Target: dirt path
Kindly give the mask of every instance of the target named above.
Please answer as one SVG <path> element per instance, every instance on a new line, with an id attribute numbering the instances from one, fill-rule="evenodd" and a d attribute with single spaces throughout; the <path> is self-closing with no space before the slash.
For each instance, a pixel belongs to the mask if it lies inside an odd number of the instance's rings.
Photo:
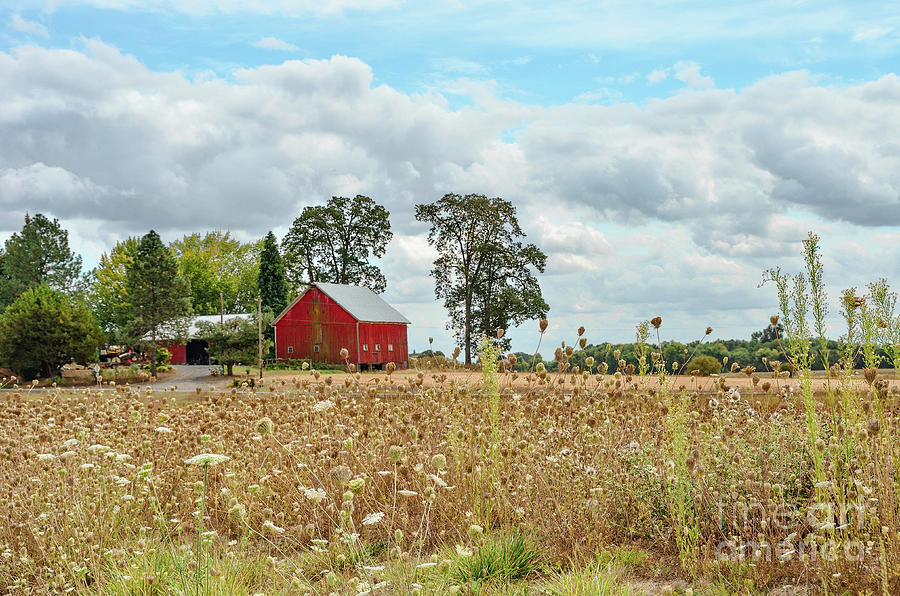
<path id="1" fill-rule="evenodd" d="M 194 391 L 199 387 L 205 390 L 212 386 L 218 388 L 225 387 L 231 380 L 229 377 L 213 376 L 209 373 L 217 367 L 209 365 L 173 365 L 176 374 L 159 381 L 154 385 L 157 387 L 170 387 L 175 386 L 180 391 Z"/>

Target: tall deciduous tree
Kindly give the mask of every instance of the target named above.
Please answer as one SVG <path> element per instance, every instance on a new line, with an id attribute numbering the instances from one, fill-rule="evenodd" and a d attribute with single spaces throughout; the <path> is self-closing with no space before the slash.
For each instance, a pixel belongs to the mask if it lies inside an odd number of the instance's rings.
<path id="1" fill-rule="evenodd" d="M 256 306 L 260 243 L 243 243 L 232 237 L 229 232 L 213 231 L 204 234 L 198 233 L 187 235 L 171 244 L 178 261 L 179 272 L 190 282 L 193 311 L 197 314 L 210 315 L 220 313 L 220 295 L 226 313 L 255 312 Z"/>
<path id="2" fill-rule="evenodd" d="M 190 284 L 179 272 L 177 262 L 172 250 L 164 245 L 155 230 L 150 230 L 140 241 L 134 259 L 126 271 L 127 291 L 131 305 L 132 328 L 135 337 L 144 337 L 149 335 L 152 346 L 152 353 L 155 354 L 158 347 L 157 341 L 161 332 L 176 325 L 178 320 L 188 316 L 192 313 Z M 156 376 L 156 359 L 151 357 L 151 375 Z"/>
<path id="3" fill-rule="evenodd" d="M 50 220 L 41 213 L 31 216 L 26 214 L 25 223 L 20 233 L 14 233 L 5 243 L 4 267 L 8 285 L 7 294 L 17 296 L 29 288 L 45 283 L 52 289 L 62 291 L 72 296 L 79 295 L 84 289 L 84 280 L 81 269 L 83 260 L 69 248 L 68 231 L 61 227 L 57 219 Z"/>
<path id="4" fill-rule="evenodd" d="M 288 280 L 296 290 L 299 286 L 316 281 L 366 286 L 379 294 L 385 290 L 386 280 L 379 268 L 369 262 L 371 258 L 383 256 L 392 237 L 388 211 L 369 197 L 358 195 L 352 199 L 344 197 L 332 197 L 325 206 L 312 206 L 304 208 L 283 240 L 284 258 Z"/>
<path id="5" fill-rule="evenodd" d="M 523 244 L 524 233 L 519 225 L 514 204 L 499 197 L 490 199 L 482 195 L 447 194 L 435 203 L 416 205 L 416 219 L 431 225 L 427 241 L 438 250 L 439 257 L 434 261 L 435 296 L 443 300 L 450 316 L 449 327 L 463 346 L 466 364 L 471 364 L 471 355 L 480 334 L 490 334 L 526 320 L 545 317 L 549 307 L 543 299 L 534 271 L 544 272 L 547 256 L 533 244 Z M 503 346 L 508 349 L 507 337 Z"/>
<path id="6" fill-rule="evenodd" d="M 94 315 L 110 341 L 124 341 L 127 337 L 126 331 L 129 325 L 132 308 L 127 289 L 127 270 L 135 259 L 140 241 L 138 237 L 130 237 L 125 240 L 117 242 L 110 252 L 101 255 L 99 266 L 93 270 L 93 282 L 89 295 L 89 299 Z"/>
<path id="7" fill-rule="evenodd" d="M 265 237 L 262 250 L 260 254 L 259 269 L 257 284 L 262 302 L 262 308 L 267 310 L 277 315 L 288 305 L 289 285 L 286 279 L 284 263 L 281 257 L 275 235 L 270 231 Z"/>
<path id="8" fill-rule="evenodd" d="M 71 300 L 66 294 L 50 288 L 45 282 L 23 292 L 0 316 L 0 352 L 8 365 L 17 373 L 26 378 L 38 376 L 51 377 L 59 374 L 62 366 L 74 360 L 83 364 L 93 359 L 97 348 L 103 342 L 103 334 L 87 308 Z"/>

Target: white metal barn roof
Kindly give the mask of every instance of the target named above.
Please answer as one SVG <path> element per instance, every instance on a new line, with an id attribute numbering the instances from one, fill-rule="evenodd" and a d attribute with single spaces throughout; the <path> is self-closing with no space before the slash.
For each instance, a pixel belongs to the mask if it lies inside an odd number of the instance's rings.
<path id="1" fill-rule="evenodd" d="M 220 315 L 201 315 L 199 316 L 195 316 L 190 319 L 190 323 L 188 331 L 188 337 L 193 338 L 197 336 L 200 331 L 198 323 L 202 322 L 215 323 L 220 323 Z M 233 319 L 250 319 L 253 315 L 249 313 L 241 313 L 239 314 L 226 314 L 221 318 L 225 321 L 229 321 Z"/>
<path id="2" fill-rule="evenodd" d="M 220 315 L 199 315 L 188 318 L 187 338 L 192 339 L 196 338 L 200 331 L 198 324 L 201 322 L 220 323 Z M 179 334 L 173 329 L 161 328 L 157 340 L 170 340 L 174 338 Z M 233 319 L 249 319 L 254 315 L 247 313 L 242 313 L 238 314 L 225 314 L 223 318 L 226 322 Z M 150 335 L 146 334 L 142 339 L 146 341 L 150 340 Z"/>
<path id="3" fill-rule="evenodd" d="M 362 286 L 358 286 L 320 282 L 313 282 L 309 287 L 315 286 L 348 312 L 352 316 L 361 322 L 410 324 L 409 320 L 369 288 Z M 305 291 L 273 321 L 273 325 L 285 315 L 302 297 L 306 293 Z"/>

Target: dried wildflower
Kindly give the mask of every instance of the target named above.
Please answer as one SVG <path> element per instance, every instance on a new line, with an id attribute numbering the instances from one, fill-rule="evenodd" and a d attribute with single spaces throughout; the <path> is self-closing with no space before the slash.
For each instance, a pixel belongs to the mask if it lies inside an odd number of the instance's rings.
<path id="1" fill-rule="evenodd" d="M 352 493 L 357 494 L 361 494 L 365 486 L 365 478 L 361 477 L 357 477 L 350 480 L 348 484 L 348 487 Z"/>
<path id="2" fill-rule="evenodd" d="M 662 318 L 658 316 L 656 316 L 650 320 L 651 325 L 656 329 L 660 328 L 662 322 Z"/>
<path id="3" fill-rule="evenodd" d="M 232 458 L 224 455 L 204 453 L 196 455 L 184 461 L 184 464 L 205 467 L 212 467 L 228 461 Z"/>
<path id="4" fill-rule="evenodd" d="M 483 528 L 479 525 L 473 524 L 469 526 L 468 532 L 469 536 L 472 540 L 476 540 L 483 535 Z"/>
<path id="5" fill-rule="evenodd" d="M 347 360 L 349 357 L 349 352 L 347 348 L 341 348 L 340 353 L 340 358 L 343 360 Z"/>
<path id="6" fill-rule="evenodd" d="M 866 427 L 867 432 L 870 437 L 874 437 L 878 436 L 881 430 L 881 422 L 877 417 L 873 417 L 868 420 Z"/>
<path id="7" fill-rule="evenodd" d="M 304 493 L 305 497 L 312 502 L 317 505 L 321 503 L 327 496 L 326 492 L 320 488 L 305 488 Z"/>
<path id="8" fill-rule="evenodd" d="M 229 509 L 228 514 L 230 518 L 237 522 L 243 522 L 246 518 L 246 507 L 240 503 L 236 503 Z"/>
<path id="9" fill-rule="evenodd" d="M 542 319 L 539 321 L 539 325 L 540 333 L 543 334 L 547 329 L 549 324 L 547 319 Z"/>
<path id="10" fill-rule="evenodd" d="M 388 455 L 390 460 L 395 464 L 399 462 L 402 457 L 403 453 L 403 447 L 396 445 L 391 445 L 388 451 Z"/>
<path id="11" fill-rule="evenodd" d="M 370 513 L 365 516 L 362 521 L 362 525 L 367 526 L 374 525 L 380 523 L 384 519 L 385 515 L 383 512 L 376 512 L 374 513 Z"/>
<path id="12" fill-rule="evenodd" d="M 324 412 L 334 407 L 335 403 L 333 401 L 325 399 L 327 400 L 322 400 L 313 405 L 313 410 L 318 413 Z"/>
<path id="13" fill-rule="evenodd" d="M 256 430 L 260 435 L 265 436 L 271 435 L 274 431 L 274 424 L 272 420 L 268 417 L 263 417 L 257 421 L 256 426 Z"/>
<path id="14" fill-rule="evenodd" d="M 474 554 L 471 550 L 461 545 L 456 545 L 455 548 L 457 555 L 464 558 L 470 557 Z"/>
<path id="15" fill-rule="evenodd" d="M 337 485 L 342 486 L 349 482 L 352 476 L 350 468 L 345 465 L 339 465 L 332 468 L 329 472 L 330 479 Z"/>
<path id="16" fill-rule="evenodd" d="M 276 535 L 283 534 L 285 531 L 285 529 L 276 525 L 270 520 L 266 520 L 263 524 L 262 528 L 264 532 Z"/>
<path id="17" fill-rule="evenodd" d="M 864 377 L 867 383 L 871 385 L 876 381 L 878 374 L 877 368 L 866 368 L 864 371 Z"/>
<path id="18" fill-rule="evenodd" d="M 431 463 L 433 467 L 439 470 L 442 470 L 446 468 L 447 462 L 446 456 L 442 454 L 435 454 L 432 458 Z"/>

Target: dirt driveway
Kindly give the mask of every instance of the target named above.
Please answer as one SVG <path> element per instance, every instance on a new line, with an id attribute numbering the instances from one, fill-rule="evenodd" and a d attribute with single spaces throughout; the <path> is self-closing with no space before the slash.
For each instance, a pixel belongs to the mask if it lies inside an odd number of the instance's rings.
<path id="1" fill-rule="evenodd" d="M 222 387 L 228 384 L 232 379 L 220 376 L 211 376 L 211 371 L 217 367 L 209 365 L 172 365 L 175 370 L 175 374 L 157 382 L 156 387 L 167 387 L 176 386 L 179 391 L 195 391 L 197 387 L 205 390 L 212 386 L 218 388 Z"/>

